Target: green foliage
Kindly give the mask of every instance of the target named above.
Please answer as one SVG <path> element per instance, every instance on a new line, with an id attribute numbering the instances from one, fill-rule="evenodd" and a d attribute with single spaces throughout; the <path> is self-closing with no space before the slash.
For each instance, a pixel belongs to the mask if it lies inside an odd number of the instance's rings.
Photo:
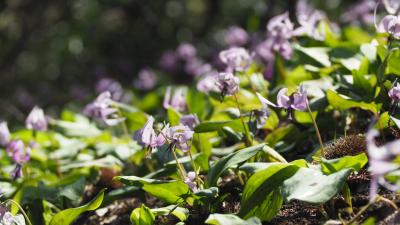
<path id="1" fill-rule="evenodd" d="M 217 225 L 223 225 L 227 224 L 234 225 L 261 225 L 261 221 L 256 217 L 249 218 L 248 220 L 244 220 L 239 218 L 238 216 L 231 214 L 216 214 L 218 213 L 214 214 L 209 215 L 209 216 L 205 222 L 206 224 Z"/>

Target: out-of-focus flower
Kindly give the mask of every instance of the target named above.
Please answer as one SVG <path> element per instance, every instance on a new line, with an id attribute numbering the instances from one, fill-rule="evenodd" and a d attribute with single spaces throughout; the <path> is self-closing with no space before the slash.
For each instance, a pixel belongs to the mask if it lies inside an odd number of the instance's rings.
<path id="1" fill-rule="evenodd" d="M 267 25 L 267 36 L 269 36 L 282 39 L 290 39 L 292 36 L 292 34 L 294 27 L 293 23 L 289 20 L 289 15 L 286 11 L 286 13 L 281 14 L 274 17 L 270 19 L 269 23 Z"/>
<path id="2" fill-rule="evenodd" d="M 370 24 L 373 23 L 374 19 L 374 10 L 376 5 L 376 1 L 374 0 L 364 0 L 362 1 L 357 3 L 353 5 L 343 14 L 342 13 L 341 19 L 343 22 L 347 22 L 356 23 L 362 22 L 366 24 Z"/>
<path id="3" fill-rule="evenodd" d="M 35 106 L 27 117 L 25 121 L 25 124 L 28 129 L 40 131 L 46 131 L 48 127 L 48 123 L 46 118 L 42 109 L 36 106 Z"/>
<path id="4" fill-rule="evenodd" d="M 256 94 L 258 98 L 258 99 L 262 105 L 262 108 L 259 110 L 254 110 L 254 115 L 256 119 L 257 128 L 259 129 L 263 127 L 265 125 L 266 121 L 270 114 L 268 107 L 268 105 L 276 105 L 274 104 L 262 96 L 261 94 L 257 93 Z"/>
<path id="5" fill-rule="evenodd" d="M 216 71 L 211 71 L 203 76 L 198 82 L 196 87 L 198 88 L 196 89 L 204 93 L 208 93 L 212 91 L 218 92 L 218 86 L 217 88 L 216 83 L 218 79 L 218 72 Z"/>
<path id="6" fill-rule="evenodd" d="M 154 118 L 150 115 L 149 117 L 143 128 L 139 130 L 135 133 L 134 139 L 141 145 L 146 147 L 155 148 L 163 145 L 166 141 L 163 134 L 161 134 L 161 133 L 157 135 L 153 127 L 154 122 Z"/>
<path id="7" fill-rule="evenodd" d="M 400 16 L 388 15 L 381 20 L 377 28 L 377 31 L 381 33 L 387 33 L 393 36 L 394 38 L 399 39 L 400 39 Z"/>
<path id="8" fill-rule="evenodd" d="M 196 126 L 200 123 L 198 118 L 197 115 L 193 114 L 187 114 L 189 115 L 185 115 L 180 118 L 180 123 L 183 125 L 187 126 L 191 129 L 193 130 L 195 126 Z"/>
<path id="9" fill-rule="evenodd" d="M 246 49 L 239 47 L 233 47 L 231 48 L 220 52 L 219 56 L 221 61 L 227 66 L 229 70 L 238 71 L 244 71 L 251 65 L 252 59 L 252 58 Z"/>
<path id="10" fill-rule="evenodd" d="M 187 107 L 186 102 L 186 93 L 184 89 L 182 88 L 175 88 L 174 92 L 172 94 L 172 89 L 169 85 L 166 90 L 166 91 L 163 102 L 163 106 L 166 110 L 167 109 L 171 107 L 178 111 L 179 112 L 183 112 L 185 111 Z"/>
<path id="11" fill-rule="evenodd" d="M 143 68 L 145 69 L 140 70 L 137 77 L 134 82 L 134 87 L 140 90 L 145 90 L 145 91 L 153 89 L 157 83 L 157 77 L 153 70 L 148 68 Z"/>
<path id="12" fill-rule="evenodd" d="M 397 82 L 396 86 L 395 86 L 389 90 L 388 95 L 394 102 L 400 102 L 400 84 L 398 83 Z"/>
<path id="13" fill-rule="evenodd" d="M 233 73 L 229 72 L 222 72 L 224 73 L 219 73 L 217 83 L 216 81 L 216 85 L 221 93 L 222 96 L 228 96 L 233 95 L 238 92 L 239 88 L 240 81 L 239 78 L 234 76 Z"/>
<path id="14" fill-rule="evenodd" d="M 206 63 L 206 64 L 201 61 L 201 60 L 197 58 L 193 58 L 193 59 L 187 61 L 184 66 L 184 69 L 186 73 L 193 76 L 197 76 L 202 75 L 208 73 L 212 69 L 210 65 Z"/>
<path id="15" fill-rule="evenodd" d="M 178 60 L 176 56 L 175 52 L 171 51 L 167 51 L 162 54 L 162 55 L 159 62 L 161 68 L 169 72 L 173 72 L 177 70 L 178 62 Z"/>
<path id="16" fill-rule="evenodd" d="M 369 170 L 371 171 L 372 177 L 370 187 L 370 200 L 373 201 L 378 191 L 378 186 L 381 185 L 388 189 L 392 191 L 398 191 L 400 188 L 399 186 L 387 182 L 384 176 L 388 173 L 393 171 L 399 168 L 399 165 L 392 161 L 400 154 L 400 139 L 386 144 L 380 147 L 376 146 L 374 138 L 378 135 L 378 130 L 370 130 L 366 135 L 369 160 Z"/>
<path id="17" fill-rule="evenodd" d="M 15 163 L 19 164 L 23 164 L 29 161 L 30 159 L 30 154 L 31 150 L 29 146 L 25 147 L 24 143 L 20 140 L 14 140 L 7 144 L 6 151 L 8 155 Z"/>
<path id="18" fill-rule="evenodd" d="M 118 114 L 118 109 L 113 107 L 112 105 L 112 101 L 110 92 L 103 92 L 91 103 L 86 106 L 84 110 L 84 114 L 90 117 L 95 119 L 99 119 L 109 126 L 113 126 L 125 120 L 125 118 L 121 118 Z"/>
<path id="19" fill-rule="evenodd" d="M 324 40 L 325 38 L 325 34 L 317 28 L 320 21 L 324 19 L 325 15 L 322 11 L 316 10 L 311 7 L 307 2 L 306 0 L 302 0 L 298 2 L 296 11 L 298 21 L 300 25 L 301 26 L 293 31 L 293 35 L 297 36 L 306 35 L 317 40 Z"/>
<path id="20" fill-rule="evenodd" d="M 3 121 L 1 122 L 0 123 L 0 144 L 1 146 L 5 146 L 9 143 L 11 139 L 11 135 L 8 127 L 7 122 Z"/>
<path id="21" fill-rule="evenodd" d="M 180 149 L 184 152 L 186 152 L 190 150 L 194 131 L 191 130 L 190 127 L 183 125 L 177 125 L 166 129 L 165 134 L 166 138 L 171 142 L 171 144 L 177 145 L 175 146 Z"/>
<path id="22" fill-rule="evenodd" d="M 25 220 L 23 216 L 24 215 L 18 214 L 14 216 L 6 207 L 1 206 L 2 208 L 0 212 L 0 224 L 3 225 L 25 225 Z"/>
<path id="23" fill-rule="evenodd" d="M 188 185 L 190 189 L 194 192 L 197 192 L 198 190 L 198 189 L 197 185 L 195 181 L 196 179 L 196 175 L 194 171 L 191 171 L 187 173 L 187 177 L 185 178 L 184 183 Z"/>
<path id="24" fill-rule="evenodd" d="M 181 43 L 176 50 L 176 55 L 180 60 L 187 61 L 192 59 L 196 56 L 197 52 L 196 48 L 191 44 L 187 43 Z"/>
<path id="25" fill-rule="evenodd" d="M 240 27 L 236 26 L 233 26 L 229 28 L 225 35 L 225 39 L 226 43 L 230 46 L 242 46 L 248 43 L 249 36 L 245 30 Z"/>
<path id="26" fill-rule="evenodd" d="M 382 0 L 382 2 L 387 12 L 391 14 L 397 14 L 395 13 L 399 10 L 400 6 L 400 2 L 397 0 Z"/>

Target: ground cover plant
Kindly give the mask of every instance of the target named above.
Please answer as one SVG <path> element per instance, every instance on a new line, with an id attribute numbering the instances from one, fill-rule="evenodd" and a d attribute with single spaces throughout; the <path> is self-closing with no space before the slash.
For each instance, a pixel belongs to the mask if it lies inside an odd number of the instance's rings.
<path id="1" fill-rule="evenodd" d="M 257 225 L 268 224 L 399 224 L 400 154 L 400 84 L 398 80 L 400 73 L 400 6 L 398 1 L 361 1 L 342 16 L 346 22 L 339 24 L 305 1 L 297 2 L 294 19 L 287 11 L 279 13 L 267 21 L 266 30 L 251 32 L 237 26 L 226 29 L 224 44 L 214 61 L 209 57 L 200 57 L 192 43 L 183 43 L 162 55 L 159 68 L 144 68 L 134 82 L 135 90 L 124 89 L 117 81 L 107 78 L 101 80 L 96 84 L 98 94 L 81 109 L 65 107 L 58 116 L 51 116 L 39 106 L 35 106 L 20 125 L 9 126 L 6 120 L 0 123 L 1 167 L 0 189 L 1 193 L 0 224 L 58 225 L 81 224 L 134 224 L 138 225 L 167 224 Z M 173 84 L 161 79 L 170 73 L 177 73 L 187 75 L 184 84 Z"/>

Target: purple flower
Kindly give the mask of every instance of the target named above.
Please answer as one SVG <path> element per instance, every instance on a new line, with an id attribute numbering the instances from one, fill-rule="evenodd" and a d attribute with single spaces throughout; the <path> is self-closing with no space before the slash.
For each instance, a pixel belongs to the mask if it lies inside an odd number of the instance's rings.
<path id="1" fill-rule="evenodd" d="M 325 34 L 320 32 L 319 28 L 318 30 L 318 25 L 321 20 L 324 19 L 325 15 L 324 13 L 318 10 L 313 9 L 307 2 L 306 0 L 302 0 L 298 2 L 297 7 L 297 18 L 300 25 L 300 27 L 294 30 L 293 34 L 297 36 L 302 35 L 306 35 L 313 38 L 317 40 L 324 40 L 325 38 Z"/>
<path id="2" fill-rule="evenodd" d="M 385 8 L 388 13 L 392 14 L 396 14 L 396 13 L 400 7 L 400 2 L 397 0 L 382 0 L 382 4 L 383 3 Z"/>
<path id="3" fill-rule="evenodd" d="M 400 187 L 391 183 L 387 182 L 384 176 L 388 173 L 393 171 L 399 168 L 399 165 L 392 161 L 400 154 L 400 139 L 386 144 L 380 147 L 376 146 L 374 138 L 378 135 L 378 130 L 369 130 L 366 136 L 369 161 L 369 170 L 371 171 L 372 177 L 370 187 L 370 200 L 373 201 L 377 193 L 379 184 L 392 191 L 396 191 L 400 189 Z"/>
<path id="4" fill-rule="evenodd" d="M 218 79 L 218 72 L 216 71 L 210 71 L 210 72 L 203 76 L 198 82 L 196 87 L 198 88 L 196 89 L 206 94 L 212 91 L 218 92 L 218 86 L 217 88 L 216 83 Z"/>
<path id="5" fill-rule="evenodd" d="M 289 20 L 289 15 L 286 11 L 286 13 L 281 14 L 271 18 L 267 26 L 267 36 L 273 37 L 281 39 L 290 39 L 292 36 L 292 34 L 294 27 L 293 23 Z"/>
<path id="6" fill-rule="evenodd" d="M 180 123 L 183 125 L 187 126 L 191 129 L 193 130 L 195 126 L 196 126 L 200 123 L 198 118 L 197 115 L 193 114 L 188 114 L 190 115 L 185 115 L 180 118 Z"/>
<path id="7" fill-rule="evenodd" d="M 36 106 L 32 109 L 32 110 L 28 116 L 25 121 L 25 124 L 28 129 L 40 131 L 46 131 L 48 127 L 47 119 L 46 118 L 42 109 Z"/>
<path id="8" fill-rule="evenodd" d="M 240 27 L 236 26 L 233 26 L 229 28 L 225 35 L 225 39 L 226 43 L 230 46 L 242 46 L 248 43 L 249 36 L 245 30 Z"/>
<path id="9" fill-rule="evenodd" d="M 148 68 L 147 68 L 140 70 L 137 77 L 134 82 L 134 87 L 140 90 L 146 90 L 144 91 L 150 90 L 154 88 L 157 82 L 157 77 L 153 70 Z"/>
<path id="10" fill-rule="evenodd" d="M 205 74 L 210 71 L 211 71 L 211 67 L 209 64 L 205 64 L 200 60 L 197 58 L 192 58 L 185 63 L 184 68 L 185 72 L 190 75 L 195 76 L 197 76 Z"/>
<path id="11" fill-rule="evenodd" d="M 178 148 L 184 152 L 186 152 L 190 150 L 194 131 L 191 130 L 190 127 L 183 125 L 178 125 L 169 128 L 165 130 L 165 135 L 167 139 L 168 140 Z"/>
<path id="12" fill-rule="evenodd" d="M 1 146 L 5 146 L 9 143 L 11 139 L 11 135 L 7 125 L 7 122 L 3 121 L 4 122 L 0 122 L 0 144 Z"/>
<path id="13" fill-rule="evenodd" d="M 185 178 L 184 183 L 188 185 L 190 189 L 194 192 L 197 192 L 198 190 L 198 189 L 197 185 L 195 181 L 196 179 L 196 175 L 194 171 L 191 171 L 187 173 L 187 177 Z"/>
<path id="14" fill-rule="evenodd" d="M 176 88 L 172 95 L 172 88 L 169 86 L 168 85 L 164 98 L 163 103 L 163 107 L 166 109 L 171 108 L 169 107 L 173 108 L 179 112 L 183 112 L 185 111 L 187 107 L 186 102 L 186 93 L 184 89 L 182 88 Z"/>
<path id="15" fill-rule="evenodd" d="M 19 164 L 23 164 L 29 161 L 30 159 L 30 154 L 31 150 L 29 146 L 25 147 L 24 143 L 20 140 L 12 140 L 7 146 L 6 151 L 8 155 L 15 163 Z"/>
<path id="16" fill-rule="evenodd" d="M 393 36 L 394 38 L 399 39 L 400 39 L 400 16 L 388 15 L 382 19 L 377 28 L 377 31 L 381 33 L 387 33 Z"/>
<path id="17" fill-rule="evenodd" d="M 125 118 L 121 118 L 118 114 L 118 109 L 113 107 L 112 105 L 113 101 L 112 101 L 110 92 L 102 92 L 95 100 L 95 101 L 87 105 L 84 110 L 84 114 L 90 117 L 95 119 L 99 119 L 109 126 L 113 126 L 125 120 Z"/>
<path id="18" fill-rule="evenodd" d="M 256 94 L 258 98 L 258 99 L 262 105 L 262 108 L 259 110 L 255 110 L 253 111 L 256 119 L 257 128 L 260 129 L 265 125 L 266 121 L 270 114 L 268 107 L 268 105 L 274 105 L 272 106 L 276 105 L 274 104 L 262 96 L 261 94 L 257 93 Z"/>
<path id="19" fill-rule="evenodd" d="M 341 20 L 345 22 L 359 23 L 359 21 L 360 21 L 367 24 L 371 24 L 374 20 L 374 10 L 376 5 L 376 1 L 374 0 L 364 0 L 362 1 L 357 3 L 353 5 L 341 16 Z"/>
<path id="20" fill-rule="evenodd" d="M 388 96 L 395 102 L 399 102 L 400 100 L 400 84 L 396 84 L 396 86 L 390 89 L 388 93 Z"/>
<path id="21" fill-rule="evenodd" d="M 239 86 L 240 82 L 239 78 L 235 77 L 232 72 L 222 72 L 224 73 L 219 73 L 217 83 L 216 81 L 216 85 L 221 93 L 222 96 L 228 96 L 233 95 L 239 91 Z"/>
<path id="22" fill-rule="evenodd" d="M 197 52 L 196 48 L 191 44 L 187 43 L 181 43 L 176 50 L 176 56 L 180 59 L 184 61 L 187 61 L 192 59 L 196 56 Z"/>
<path id="23" fill-rule="evenodd" d="M 146 147 L 155 148 L 163 145 L 166 141 L 162 133 L 161 133 L 157 135 L 154 129 L 153 130 L 154 119 L 151 115 L 149 117 L 143 128 L 139 130 L 135 133 L 134 139 L 141 145 Z"/>
<path id="24" fill-rule="evenodd" d="M 173 72 L 176 71 L 178 64 L 178 60 L 175 54 L 175 52 L 171 51 L 167 51 L 163 53 L 160 59 L 160 61 L 159 63 L 161 68 L 169 72 Z"/>
<path id="25" fill-rule="evenodd" d="M 22 165 L 20 164 L 16 164 L 14 169 L 12 169 L 14 170 L 10 172 L 10 177 L 14 180 L 15 180 L 23 176 L 22 169 Z"/>
<path id="26" fill-rule="evenodd" d="M 97 93 L 100 94 L 105 92 L 109 92 L 111 95 L 111 99 L 115 101 L 124 102 L 129 102 L 131 97 L 129 94 L 125 93 L 125 92 L 121 84 L 117 81 L 111 78 L 101 78 L 96 84 L 95 88 Z"/>
<path id="27" fill-rule="evenodd" d="M 238 47 L 233 47 L 231 48 L 220 52 L 219 56 L 221 61 L 227 66 L 229 70 L 238 71 L 244 71 L 251 65 L 252 59 L 252 58 L 245 48 Z"/>

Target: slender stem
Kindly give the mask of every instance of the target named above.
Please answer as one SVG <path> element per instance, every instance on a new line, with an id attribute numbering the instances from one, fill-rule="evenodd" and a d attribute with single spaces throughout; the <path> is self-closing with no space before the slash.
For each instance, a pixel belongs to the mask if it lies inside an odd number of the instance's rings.
<path id="1" fill-rule="evenodd" d="M 182 181 L 184 181 L 186 176 L 186 173 L 184 169 L 180 163 L 179 162 L 175 151 L 175 147 L 172 147 L 171 150 L 173 154 L 174 158 L 175 159 L 177 168 L 181 176 Z"/>
<path id="2" fill-rule="evenodd" d="M 125 136 L 128 138 L 130 137 L 128 128 L 125 120 L 121 122 L 121 125 Z M 118 112 L 117 110 L 119 116 L 120 116 L 122 119 L 123 115 L 121 111 L 120 108 L 118 108 Z"/>
<path id="3" fill-rule="evenodd" d="M 324 157 L 325 154 L 324 147 L 320 132 L 319 133 L 319 129 L 314 118 L 311 110 L 307 101 L 307 108 L 309 113 L 312 120 L 312 122 L 316 131 L 317 136 L 321 149 L 321 157 Z"/>
<path id="4" fill-rule="evenodd" d="M 239 116 L 243 126 L 245 133 L 245 144 L 247 147 L 252 146 L 252 143 L 249 131 L 247 128 L 246 124 L 242 115 L 242 113 L 240 105 L 236 94 L 234 94 L 235 101 L 237 105 L 237 107 L 239 111 Z"/>
<path id="5" fill-rule="evenodd" d="M 200 187 L 201 184 L 200 179 L 198 175 L 197 169 L 194 161 L 193 158 L 191 151 L 189 149 L 188 153 L 190 157 L 191 162 L 193 169 L 194 173 L 195 171 L 195 176 L 196 182 L 198 187 Z"/>
<path id="6" fill-rule="evenodd" d="M 18 207 L 19 209 L 26 219 L 29 225 L 33 225 L 32 224 L 29 218 L 23 209 L 18 203 L 11 199 L 9 199 L 5 201 L 5 203 L 10 202 Z"/>
<path id="7" fill-rule="evenodd" d="M 346 223 L 343 224 L 345 225 L 349 225 L 351 224 L 366 211 L 377 199 L 376 197 L 374 201 L 371 201 L 360 210 L 353 218 Z"/>
<path id="8" fill-rule="evenodd" d="M 379 195 L 378 194 L 377 201 L 382 201 L 387 203 L 393 207 L 394 209 L 398 210 L 398 208 L 396 204 L 392 201 L 391 200 Z"/>

